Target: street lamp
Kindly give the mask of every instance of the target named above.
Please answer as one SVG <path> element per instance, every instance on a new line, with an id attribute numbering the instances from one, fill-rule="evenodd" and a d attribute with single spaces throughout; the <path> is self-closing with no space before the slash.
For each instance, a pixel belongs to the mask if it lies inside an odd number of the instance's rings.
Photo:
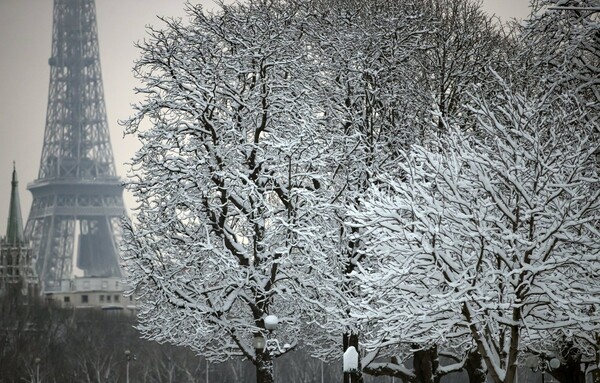
<path id="1" fill-rule="evenodd" d="M 283 354 L 291 348 L 290 344 L 286 343 L 281 347 L 278 340 L 274 337 L 271 336 L 278 326 L 279 320 L 277 316 L 273 315 L 267 315 L 264 319 L 265 328 L 269 331 L 266 341 L 266 349 L 272 354 L 276 353 Z"/>
<path id="2" fill-rule="evenodd" d="M 265 348 L 266 344 L 265 338 L 261 335 L 263 334 L 258 334 L 254 336 L 253 341 L 253 347 L 258 350 L 262 350 Z"/>
<path id="3" fill-rule="evenodd" d="M 271 332 L 275 330 L 277 327 L 279 323 L 279 318 L 275 315 L 267 315 L 263 320 L 266 329 Z"/>
<path id="4" fill-rule="evenodd" d="M 555 357 L 549 360 L 543 359 L 536 355 L 532 354 L 525 359 L 525 366 L 529 368 L 534 372 L 541 371 L 542 373 L 542 383 L 545 383 L 545 372 L 548 370 L 553 370 L 559 368 L 561 363 L 559 359 Z"/>
<path id="5" fill-rule="evenodd" d="M 125 350 L 126 364 L 126 383 L 129 383 L 129 364 L 131 360 L 131 354 L 130 350 Z"/>
<path id="6" fill-rule="evenodd" d="M 275 377 L 275 367 L 273 363 L 275 357 L 283 354 L 293 348 L 290 344 L 286 343 L 282 347 L 277 339 L 273 335 L 279 324 L 279 318 L 275 315 L 267 315 L 263 318 L 263 325 L 267 332 L 266 337 L 264 336 L 262 331 L 256 331 L 252 340 L 252 346 L 262 355 L 258 356 L 265 364 L 265 367 L 272 370 L 273 380 Z"/>
<path id="7" fill-rule="evenodd" d="M 266 349 L 270 355 L 274 355 L 275 352 L 282 354 L 289 350 L 292 346 L 286 342 L 282 347 L 278 340 L 272 336 L 273 332 L 277 329 L 279 322 L 278 316 L 272 315 L 267 315 L 263 320 L 265 329 L 268 330 L 267 339 L 260 333 L 256 334 L 253 339 L 253 346 L 255 349 L 262 350 Z"/>
<path id="8" fill-rule="evenodd" d="M 36 383 L 41 383 L 40 378 L 39 372 L 40 362 L 40 358 L 35 358 L 34 362 L 36 367 Z"/>
<path id="9" fill-rule="evenodd" d="M 556 358 L 553 358 L 548 362 L 548 366 L 553 370 L 559 368 L 561 363 L 560 364 L 560 360 Z"/>
<path id="10" fill-rule="evenodd" d="M 208 359 L 205 358 L 206 366 L 206 370 L 205 375 L 206 375 L 205 377 L 206 383 L 209 383 L 209 363 Z"/>

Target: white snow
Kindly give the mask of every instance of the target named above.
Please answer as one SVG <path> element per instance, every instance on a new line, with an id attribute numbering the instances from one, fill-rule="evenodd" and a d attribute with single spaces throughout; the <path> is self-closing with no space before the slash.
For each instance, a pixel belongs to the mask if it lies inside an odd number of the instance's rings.
<path id="1" fill-rule="evenodd" d="M 357 351 L 354 346 L 350 346 L 344 353 L 343 358 L 343 372 L 350 373 L 358 371 L 359 361 L 359 356 Z"/>

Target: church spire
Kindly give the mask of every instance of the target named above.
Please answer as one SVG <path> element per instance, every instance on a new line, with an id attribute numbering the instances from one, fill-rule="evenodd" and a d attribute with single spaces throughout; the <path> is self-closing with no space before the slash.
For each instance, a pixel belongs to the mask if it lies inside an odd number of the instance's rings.
<path id="1" fill-rule="evenodd" d="M 9 212 L 5 242 L 10 245 L 18 245 L 24 243 L 23 228 L 23 224 L 22 220 L 18 188 L 18 183 L 15 163 L 13 161 L 13 169 L 11 187 L 11 195 Z"/>

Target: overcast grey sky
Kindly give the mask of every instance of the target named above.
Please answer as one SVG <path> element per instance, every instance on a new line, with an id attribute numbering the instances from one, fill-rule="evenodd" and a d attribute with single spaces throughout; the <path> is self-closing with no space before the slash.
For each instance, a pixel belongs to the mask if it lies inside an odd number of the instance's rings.
<path id="1" fill-rule="evenodd" d="M 23 218 L 27 219 L 31 203 L 31 195 L 25 186 L 37 178 L 44 134 L 49 78 L 48 60 L 51 48 L 53 0 L 0 0 L 0 236 L 4 236 L 9 205 L 12 162 L 16 161 Z M 106 104 L 115 160 L 119 176 L 126 177 L 126 162 L 137 148 L 136 140 L 130 137 L 123 138 L 122 127 L 118 125 L 117 120 L 126 118 L 133 112 L 129 105 L 137 100 L 132 89 L 137 85 L 130 67 L 139 54 L 132 44 L 145 36 L 145 25 L 161 25 L 155 15 L 170 16 L 183 16 L 185 0 L 96 0 L 99 40 Z M 484 9 L 506 20 L 512 18 L 522 19 L 528 13 L 528 0 L 483 0 Z M 212 0 L 191 0 L 192 3 L 202 3 L 208 8 L 215 7 Z M 130 208 L 134 202 L 126 195 L 126 203 Z"/>

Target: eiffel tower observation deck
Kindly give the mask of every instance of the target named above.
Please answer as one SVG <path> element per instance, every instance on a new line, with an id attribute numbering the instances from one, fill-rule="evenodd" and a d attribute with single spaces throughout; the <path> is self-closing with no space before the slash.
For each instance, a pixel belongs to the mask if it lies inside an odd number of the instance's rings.
<path id="1" fill-rule="evenodd" d="M 34 198 L 25 230 L 25 235 L 31 242 L 43 291 L 58 290 L 62 282 L 75 276 L 104 277 L 120 276 L 118 242 L 121 236 L 120 219 L 125 213 L 122 182 L 116 174 L 106 114 L 100 63 L 95 4 L 94 0 L 54 0 L 52 50 L 50 60 L 50 78 L 45 131 L 38 178 L 27 186 Z"/>

